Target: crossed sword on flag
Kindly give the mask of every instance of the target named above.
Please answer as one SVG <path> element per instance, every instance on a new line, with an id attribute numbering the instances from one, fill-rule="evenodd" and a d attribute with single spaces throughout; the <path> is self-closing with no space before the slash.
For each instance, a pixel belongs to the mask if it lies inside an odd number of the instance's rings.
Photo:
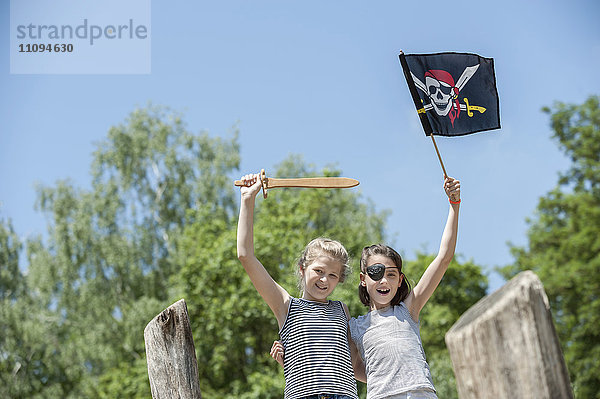
<path id="1" fill-rule="evenodd" d="M 458 80 L 455 86 L 458 90 L 459 94 L 466 84 L 475 73 L 479 67 L 479 64 L 474 66 L 466 67 L 462 74 Z M 473 111 L 477 111 L 483 114 L 486 110 L 486 108 L 481 106 L 470 105 L 468 100 L 465 96 L 464 100 L 465 104 L 459 104 L 462 111 L 466 110 L 469 117 L 473 116 Z M 410 71 L 411 75 L 416 87 L 422 90 L 429 98 L 429 93 L 426 85 Z M 429 111 L 434 108 L 431 103 L 423 106 L 423 112 Z"/>
<path id="2" fill-rule="evenodd" d="M 267 178 L 264 169 L 262 169 L 259 175 L 262 187 L 264 198 L 267 198 L 267 190 L 274 188 L 294 187 L 305 188 L 349 188 L 359 185 L 359 181 L 355 179 L 343 177 L 323 177 L 301 178 Z M 233 183 L 237 186 L 245 186 L 244 182 L 241 180 L 237 180 Z"/>

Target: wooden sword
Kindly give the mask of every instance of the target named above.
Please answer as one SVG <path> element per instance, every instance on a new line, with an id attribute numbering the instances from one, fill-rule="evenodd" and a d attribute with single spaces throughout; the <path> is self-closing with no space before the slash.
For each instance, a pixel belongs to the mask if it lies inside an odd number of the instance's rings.
<path id="1" fill-rule="evenodd" d="M 263 168 L 259 176 L 262 184 L 263 196 L 267 199 L 267 190 L 274 188 L 292 187 L 307 188 L 349 188 L 359 185 L 359 181 L 355 179 L 343 177 L 322 177 L 300 178 L 267 178 Z M 236 180 L 234 184 L 237 186 L 245 186 L 241 180 Z"/>

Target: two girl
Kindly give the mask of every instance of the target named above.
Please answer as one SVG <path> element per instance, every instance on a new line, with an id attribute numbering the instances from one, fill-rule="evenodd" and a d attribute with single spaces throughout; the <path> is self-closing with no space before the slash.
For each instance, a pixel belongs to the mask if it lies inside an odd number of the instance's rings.
<path id="1" fill-rule="evenodd" d="M 343 282 L 350 271 L 347 252 L 340 242 L 322 238 L 311 241 L 304 250 L 297 264 L 302 290 L 302 298 L 294 298 L 282 287 L 274 281 L 254 254 L 253 221 L 255 198 L 261 187 L 260 180 L 256 174 L 242 177 L 241 200 L 237 236 L 237 247 L 238 257 L 256 289 L 274 313 L 280 329 L 280 337 L 286 352 L 286 360 L 284 364 L 285 388 L 284 395 L 285 399 L 358 399 L 356 384 L 353 371 L 353 358 L 357 369 L 364 371 L 356 377 L 365 381 L 364 365 L 357 365 L 360 358 L 349 336 L 348 322 L 349 314 L 347 307 L 341 302 L 327 299 L 339 282 Z"/>
<path id="2" fill-rule="evenodd" d="M 419 316 L 420 312 L 437 287 L 453 257 L 456 244 L 460 198 L 460 181 L 446 176 L 444 183 L 444 189 L 450 201 L 450 207 L 438 254 L 428 267 L 415 288 L 411 290 L 402 270 L 402 260 L 399 254 L 390 247 L 381 244 L 364 247 L 361 257 L 361 269 L 359 289 L 359 299 L 371 310 L 365 315 L 350 319 L 349 323 L 352 340 L 357 347 L 364 362 L 367 380 L 367 399 L 411 399 L 428 399 L 437 398 L 421 341 L 419 329 Z M 275 343 L 270 354 L 280 362 L 284 357 L 282 344 Z M 284 358 L 287 362 L 287 347 Z M 354 364 L 362 365 L 359 360 Z"/>

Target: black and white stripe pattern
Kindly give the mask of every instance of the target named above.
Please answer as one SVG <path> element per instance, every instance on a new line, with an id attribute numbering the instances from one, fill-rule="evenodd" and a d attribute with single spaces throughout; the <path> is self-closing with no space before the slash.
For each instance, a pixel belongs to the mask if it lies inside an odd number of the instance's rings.
<path id="1" fill-rule="evenodd" d="M 293 399 L 316 394 L 342 394 L 358 399 L 348 343 L 348 326 L 346 317 L 341 301 L 329 301 L 325 303 L 309 301 L 292 297 L 286 320 L 280 332 L 281 339 L 285 349 L 284 361 L 285 389 L 285 399 Z"/>

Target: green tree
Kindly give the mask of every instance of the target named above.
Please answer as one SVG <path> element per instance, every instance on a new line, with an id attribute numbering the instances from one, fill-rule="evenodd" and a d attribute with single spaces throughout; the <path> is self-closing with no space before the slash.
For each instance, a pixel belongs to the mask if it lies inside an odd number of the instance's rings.
<path id="1" fill-rule="evenodd" d="M 572 161 L 571 167 L 560 175 L 557 187 L 540 199 L 534 217 L 528 220 L 528 245 L 524 247 L 513 246 L 511 250 L 515 260 L 514 264 L 504 267 L 501 271 L 507 279 L 524 270 L 533 270 L 540 277 L 549 298 L 555 323 L 576 397 L 581 398 L 600 398 L 600 364 L 597 360 L 600 356 L 600 333 L 597 328 L 600 323 L 600 124 L 600 97 L 591 95 L 582 105 L 557 103 L 551 108 L 544 108 L 544 112 L 549 113 L 554 133 L 552 137 L 558 141 L 560 147 Z"/>
<path id="2" fill-rule="evenodd" d="M 256 291 L 236 257 L 236 236 L 237 214 L 216 213 L 205 208 L 194 212 L 195 222 L 187 227 L 181 243 L 180 262 L 184 265 L 180 277 L 181 296 L 187 299 L 198 358 L 202 390 L 205 397 L 254 398 L 280 398 L 283 390 L 283 377 L 279 365 L 269 357 L 270 344 L 279 337 L 277 323 L 270 310 Z M 257 255 L 273 277 L 293 295 L 299 295 L 294 265 L 296 258 L 311 239 L 321 235 L 340 240 L 351 254 L 359 254 L 365 243 L 382 241 L 386 214 L 375 211 L 370 203 L 362 199 L 357 190 L 330 190 L 278 189 L 270 191 L 266 200 L 257 199 L 255 219 L 255 244 Z M 329 167 L 318 173 L 295 156 L 281 163 L 274 175 L 281 176 L 338 176 L 340 171 Z M 338 286 L 333 297 L 345 301 L 354 313 L 363 308 L 357 297 L 358 273 L 354 273 L 345 283 Z M 353 263 L 356 271 L 358 259 L 354 258 Z"/>
<path id="3" fill-rule="evenodd" d="M 233 210 L 235 199 L 228 174 L 237 168 L 239 162 L 237 132 L 227 139 L 210 137 L 207 133 L 195 134 L 188 132 L 179 115 L 164 108 L 149 107 L 132 112 L 124 123 L 111 128 L 106 139 L 98 145 L 91 168 L 92 182 L 90 189 L 78 188 L 68 181 L 60 181 L 53 187 L 39 187 L 36 207 L 48 216 L 48 239 L 35 238 L 27 243 L 29 265 L 27 279 L 32 313 L 24 320 L 31 323 L 31 332 L 24 325 L 16 331 L 23 333 L 21 342 L 15 341 L 7 352 L 18 353 L 30 348 L 15 376 L 31 383 L 31 388 L 16 397 L 121 397 L 128 391 L 146 397 L 150 394 L 144 358 L 143 326 L 170 303 L 170 278 L 179 271 L 179 265 L 174 262 L 177 237 L 187 223 L 186 210 L 196 207 Z"/>
<path id="4" fill-rule="evenodd" d="M 49 369 L 43 359 L 51 353 L 59 335 L 56 320 L 52 313 L 41 308 L 40 303 L 30 293 L 26 277 L 21 271 L 19 259 L 23 245 L 14 231 L 11 220 L 0 222 L 0 332 L 0 397 L 15 398 L 32 398 L 39 397 L 41 392 L 45 392 L 50 396 L 60 397 L 63 392 L 60 384 L 55 384 L 56 379 L 61 379 L 65 368 L 58 361 Z"/>
<path id="5" fill-rule="evenodd" d="M 438 287 L 423 309 L 420 314 L 420 332 L 423 344 L 431 370 L 437 392 L 440 398 L 457 398 L 456 384 L 448 351 L 444 340 L 445 334 L 464 312 L 479 300 L 486 295 L 488 284 L 487 278 L 482 272 L 482 268 L 471 261 L 459 262 L 459 256 L 455 256 Z M 435 257 L 435 256 L 417 252 L 417 259 L 405 262 L 405 272 L 413 288 Z"/>
<path id="6" fill-rule="evenodd" d="M 24 278 L 19 268 L 19 255 L 22 248 L 22 244 L 15 232 L 11 221 L 0 220 L 0 276 L 0 301 L 9 301 L 14 300 L 23 292 Z"/>
<path id="7" fill-rule="evenodd" d="M 17 299 L 24 291 L 24 277 L 19 268 L 19 254 L 22 248 L 22 244 L 15 232 L 10 220 L 0 220 L 0 331 L 3 331 L 0 335 L 0 396 L 9 397 L 16 394 L 17 382 L 16 375 L 22 364 L 21 357 L 24 353 L 11 350 L 17 346 L 19 337 L 15 332 L 19 319 L 17 311 Z"/>

